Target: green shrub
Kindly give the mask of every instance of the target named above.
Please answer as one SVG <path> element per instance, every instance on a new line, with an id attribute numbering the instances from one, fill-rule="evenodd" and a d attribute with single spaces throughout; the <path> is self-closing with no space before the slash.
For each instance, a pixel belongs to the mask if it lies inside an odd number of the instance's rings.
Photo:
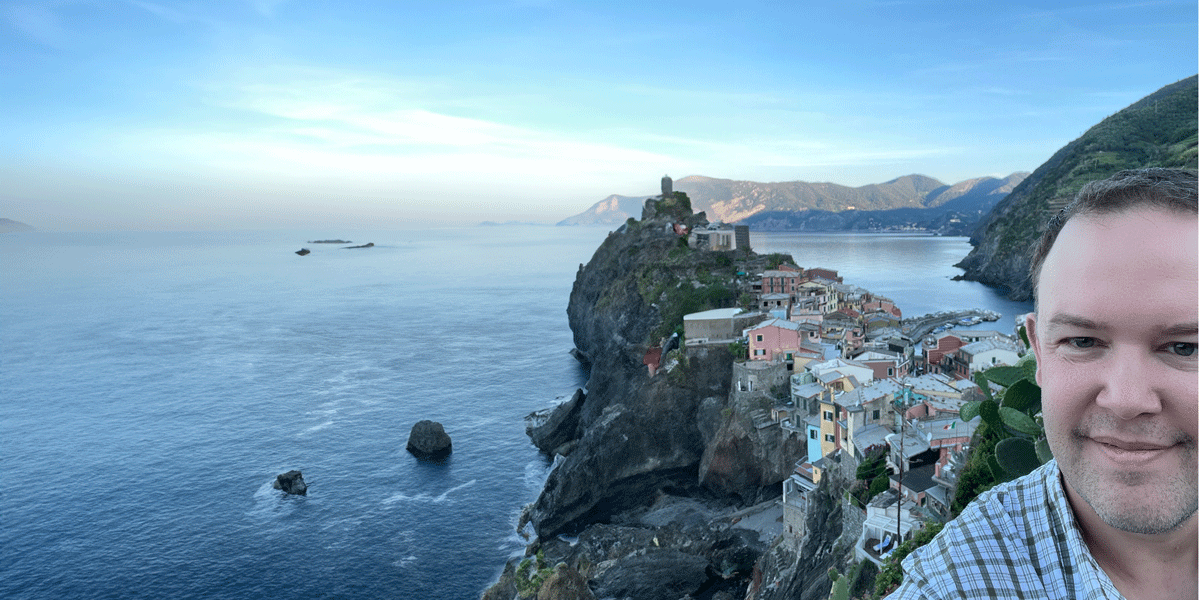
<path id="1" fill-rule="evenodd" d="M 887 490 L 890 486 L 890 479 L 886 473 L 880 473 L 876 478 L 872 480 L 868 492 L 868 498 L 873 498 L 877 495 Z"/>
<path id="2" fill-rule="evenodd" d="M 998 483 L 1011 480 L 1029 473 L 1049 461 L 1052 457 L 1045 435 L 1041 412 L 1041 391 L 1035 380 L 1037 366 L 1034 354 L 1030 351 L 1014 366 L 997 366 L 975 374 L 975 381 L 980 387 L 984 396 L 982 400 L 964 403 L 960 411 L 960 419 L 968 421 L 979 415 L 983 422 L 977 433 L 977 442 L 967 466 L 961 473 L 951 511 L 956 515 L 979 493 Z M 990 388 L 992 382 L 1003 388 L 1001 394 L 993 394 Z M 1023 326 L 1018 333 L 1028 349 L 1029 343 Z"/>
<path id="3" fill-rule="evenodd" d="M 545 580 L 553 574 L 554 570 L 553 566 L 546 563 L 543 552 L 539 550 L 533 559 L 527 558 L 521 561 L 517 569 L 514 577 L 519 597 L 523 599 L 532 598 L 536 596 Z"/>

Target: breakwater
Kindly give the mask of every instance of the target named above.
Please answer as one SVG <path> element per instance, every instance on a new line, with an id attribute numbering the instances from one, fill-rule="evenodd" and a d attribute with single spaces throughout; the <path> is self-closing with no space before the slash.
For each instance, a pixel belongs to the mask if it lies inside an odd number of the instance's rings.
<path id="1" fill-rule="evenodd" d="M 998 321 L 1001 315 L 995 311 L 983 309 L 969 309 L 965 310 L 947 310 L 908 319 L 903 319 L 901 323 L 901 332 L 915 341 L 937 331 L 951 328 L 957 326 L 969 326 L 984 322 L 991 322 Z M 1005 330 L 1000 333 L 1011 333 Z"/>

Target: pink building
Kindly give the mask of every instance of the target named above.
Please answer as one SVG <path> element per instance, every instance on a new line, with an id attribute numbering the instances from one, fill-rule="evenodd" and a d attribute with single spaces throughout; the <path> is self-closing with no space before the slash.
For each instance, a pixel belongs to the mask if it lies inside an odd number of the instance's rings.
<path id="1" fill-rule="evenodd" d="M 745 330 L 745 335 L 748 339 L 749 358 L 753 360 L 781 361 L 786 360 L 792 360 L 802 352 L 802 343 L 807 337 L 807 331 L 803 330 L 799 324 L 776 318 L 764 322 L 752 328 Z"/>
<path id="2" fill-rule="evenodd" d="M 899 354 L 885 351 L 869 350 L 853 357 L 857 361 L 871 368 L 876 379 L 900 378 L 908 376 L 908 362 Z"/>
<path id="3" fill-rule="evenodd" d="M 782 294 L 795 295 L 797 288 L 803 279 L 803 274 L 797 271 L 778 269 L 764 271 L 762 275 L 762 286 L 761 290 L 762 294 Z"/>

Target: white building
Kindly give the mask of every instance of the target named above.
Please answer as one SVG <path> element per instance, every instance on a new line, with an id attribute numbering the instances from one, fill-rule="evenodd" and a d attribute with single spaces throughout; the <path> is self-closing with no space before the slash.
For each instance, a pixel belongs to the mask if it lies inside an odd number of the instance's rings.
<path id="1" fill-rule="evenodd" d="M 885 556 L 902 541 L 910 538 L 913 532 L 921 528 L 922 524 L 914 515 L 912 509 L 916 507 L 912 502 L 906 501 L 897 506 L 898 495 L 894 488 L 881 493 L 871 500 L 867 508 L 867 517 L 863 524 L 860 536 L 855 546 L 855 558 L 860 561 L 869 560 L 882 567 L 881 556 Z"/>

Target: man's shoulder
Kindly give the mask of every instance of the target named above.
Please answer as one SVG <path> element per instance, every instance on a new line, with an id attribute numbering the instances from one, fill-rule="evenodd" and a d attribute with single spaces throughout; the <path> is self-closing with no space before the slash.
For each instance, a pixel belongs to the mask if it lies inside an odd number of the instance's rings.
<path id="1" fill-rule="evenodd" d="M 1006 517 L 1016 523 L 1036 523 L 1038 519 L 1050 516 L 1046 513 L 1053 512 L 1061 494 L 1058 481 L 1059 473 L 1056 462 L 1052 460 L 1026 475 L 1011 481 L 999 484 L 981 494 L 967 506 L 956 521 L 987 520 Z"/>
<path id="2" fill-rule="evenodd" d="M 1052 485 L 1057 483 L 1058 470 L 1055 462 L 1051 461 L 1025 476 L 996 486 L 979 495 L 957 518 L 948 523 L 938 537 L 942 539 L 942 543 L 967 541 L 974 544 L 991 543 L 1011 544 L 1026 540 L 1033 541 L 1053 527 L 1055 509 Z"/>
<path id="3" fill-rule="evenodd" d="M 916 586 L 933 596 L 990 598 L 1002 591 L 1010 591 L 1022 597 L 1038 597 L 1036 588 L 1042 588 L 1047 568 L 1053 569 L 1061 557 L 1061 527 L 1056 512 L 1053 484 L 1057 483 L 1057 465 L 1051 462 L 1023 477 L 997 486 L 981 494 L 954 520 L 948 523 L 930 543 L 916 550 L 903 561 L 906 584 Z"/>

